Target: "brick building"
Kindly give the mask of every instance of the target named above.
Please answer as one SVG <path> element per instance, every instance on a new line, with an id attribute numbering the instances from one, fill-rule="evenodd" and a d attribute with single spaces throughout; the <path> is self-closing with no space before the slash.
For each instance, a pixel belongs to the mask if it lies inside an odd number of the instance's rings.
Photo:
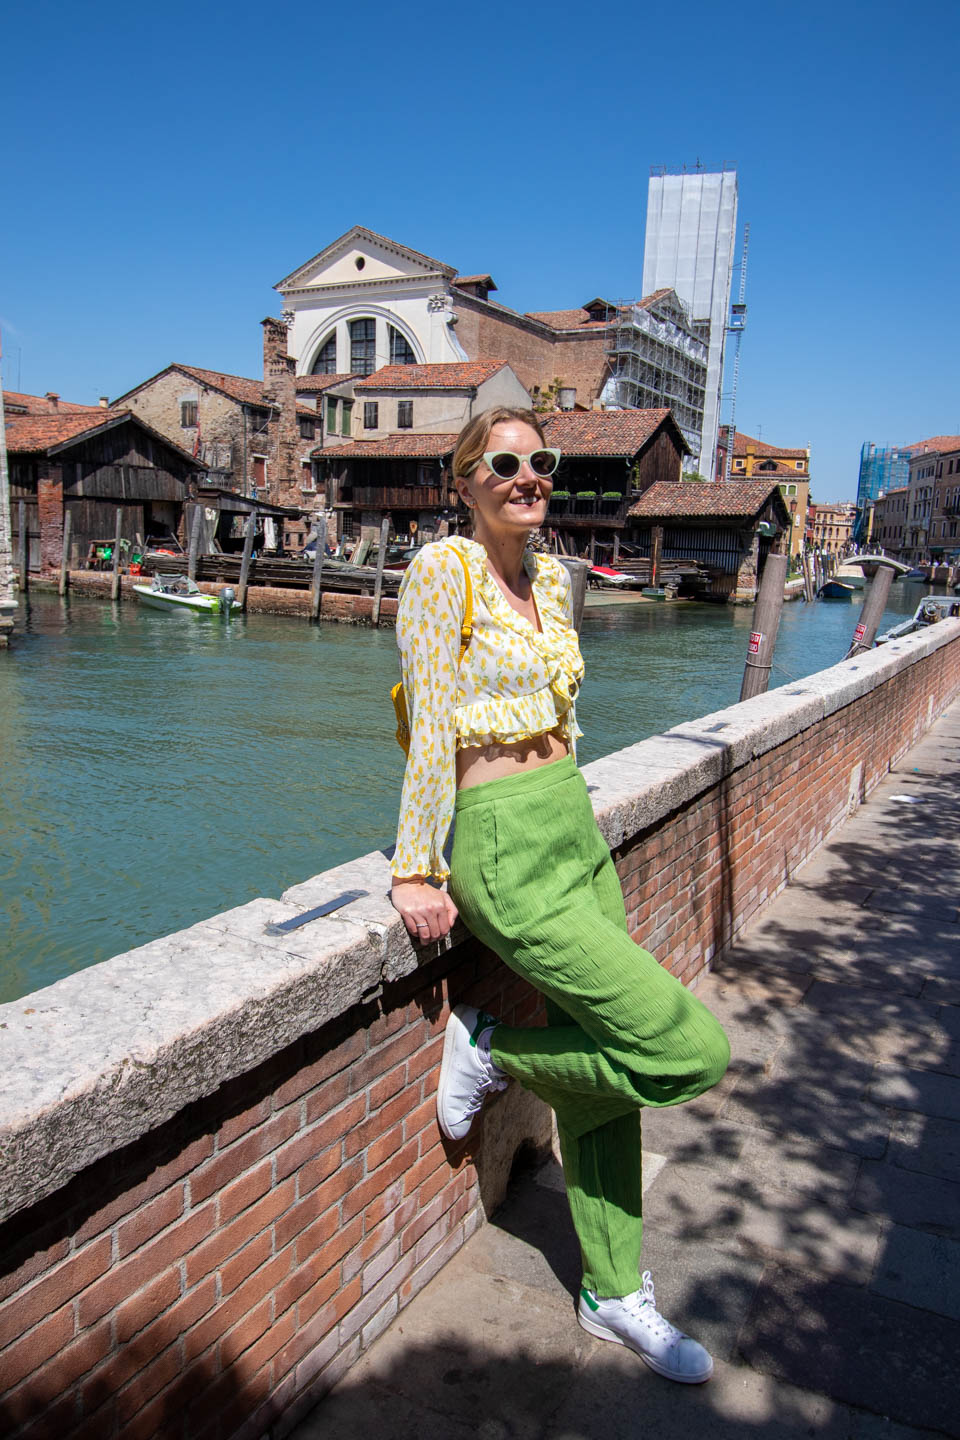
<path id="1" fill-rule="evenodd" d="M 856 505 L 852 502 L 818 503 L 810 502 L 808 507 L 809 527 L 813 546 L 823 554 L 842 556 L 850 549 L 853 530 L 856 518 Z"/>
<path id="2" fill-rule="evenodd" d="M 956 505 L 960 476 L 960 436 L 938 435 L 910 446 L 908 498 L 901 557 L 906 562 L 919 563 L 939 558 L 957 548 Z M 944 502 L 953 514 L 942 513 Z"/>
<path id="3" fill-rule="evenodd" d="M 295 367 L 287 352 L 287 326 L 281 321 L 270 317 L 263 321 L 264 378 L 256 379 L 175 363 L 121 396 L 113 405 L 131 410 L 182 449 L 188 450 L 223 486 L 285 506 L 308 503 L 314 490 L 310 454 L 320 438 L 323 418 L 316 405 L 316 393 L 298 400 Z"/>
<path id="4" fill-rule="evenodd" d="M 909 487 L 896 487 L 885 493 L 881 492 L 872 503 L 872 516 L 868 521 L 866 543 L 870 549 L 878 548 L 894 558 L 899 559 L 903 550 L 904 534 L 908 511 Z"/>

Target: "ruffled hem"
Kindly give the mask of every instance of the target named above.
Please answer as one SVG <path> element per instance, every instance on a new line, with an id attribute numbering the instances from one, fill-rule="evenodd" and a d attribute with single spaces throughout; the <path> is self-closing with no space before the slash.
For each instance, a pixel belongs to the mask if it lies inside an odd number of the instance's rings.
<path id="1" fill-rule="evenodd" d="M 570 710 L 558 714 L 555 694 L 550 686 L 530 694 L 508 698 L 497 697 L 456 707 L 457 748 L 467 748 L 495 743 L 503 744 L 532 739 L 559 728 L 565 739 L 573 741 L 583 735 Z"/>
<path id="2" fill-rule="evenodd" d="M 446 881 L 450 874 L 449 866 L 443 860 L 433 865 L 425 855 L 418 858 L 411 854 L 396 854 L 390 864 L 390 872 L 393 877 L 425 876 L 441 882 Z"/>

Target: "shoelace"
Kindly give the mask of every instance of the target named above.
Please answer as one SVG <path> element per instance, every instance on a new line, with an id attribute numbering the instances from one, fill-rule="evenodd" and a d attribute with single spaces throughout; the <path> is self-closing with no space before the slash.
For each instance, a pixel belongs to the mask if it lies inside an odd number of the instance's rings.
<path id="1" fill-rule="evenodd" d="M 656 1308 L 654 1287 L 651 1273 L 648 1269 L 641 1274 L 642 1288 L 631 1296 L 625 1297 L 623 1303 L 630 1313 L 643 1320 L 644 1324 L 660 1337 L 673 1343 L 688 1337 L 663 1317 Z"/>
<path id="2" fill-rule="evenodd" d="M 508 1077 L 492 1073 L 492 1065 L 484 1059 L 483 1064 L 489 1068 L 486 1075 L 478 1078 L 469 1102 L 466 1106 L 466 1114 L 471 1115 L 476 1113 L 482 1108 L 485 1098 L 490 1091 L 501 1091 L 507 1088 Z"/>

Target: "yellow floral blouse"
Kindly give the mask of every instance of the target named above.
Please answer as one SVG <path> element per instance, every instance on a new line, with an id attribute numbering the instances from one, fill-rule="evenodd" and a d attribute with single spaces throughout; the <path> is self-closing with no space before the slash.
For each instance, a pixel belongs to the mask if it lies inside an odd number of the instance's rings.
<path id="1" fill-rule="evenodd" d="M 455 750 L 462 748 L 522 740 L 556 730 L 572 744 L 581 733 L 575 721 L 575 699 L 584 668 L 573 623 L 569 574 L 556 558 L 527 551 L 524 560 L 541 626 L 540 631 L 515 611 L 488 572 L 484 546 L 462 537 L 426 544 L 406 571 L 400 590 L 397 634 L 410 719 L 411 743 L 404 777 L 396 850 L 391 869 L 395 876 L 425 875 L 444 880 L 450 872 L 442 853 L 454 810 L 456 782 Z M 453 547 L 467 560 L 473 588 L 473 636 L 458 672 L 461 626 L 466 606 L 466 575 Z"/>

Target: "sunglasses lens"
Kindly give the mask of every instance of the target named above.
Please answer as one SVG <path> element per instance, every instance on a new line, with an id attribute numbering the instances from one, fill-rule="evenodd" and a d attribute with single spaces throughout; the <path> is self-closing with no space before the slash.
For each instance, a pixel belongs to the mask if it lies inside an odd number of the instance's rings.
<path id="1" fill-rule="evenodd" d="M 557 462 L 556 457 L 549 450 L 539 450 L 532 453 L 529 460 L 530 466 L 536 476 L 545 477 L 553 473 L 556 468 Z"/>
<path id="2" fill-rule="evenodd" d="M 497 452 L 491 456 L 490 467 L 499 478 L 506 479 L 514 478 L 519 472 L 520 462 L 517 456 L 510 452 Z"/>

